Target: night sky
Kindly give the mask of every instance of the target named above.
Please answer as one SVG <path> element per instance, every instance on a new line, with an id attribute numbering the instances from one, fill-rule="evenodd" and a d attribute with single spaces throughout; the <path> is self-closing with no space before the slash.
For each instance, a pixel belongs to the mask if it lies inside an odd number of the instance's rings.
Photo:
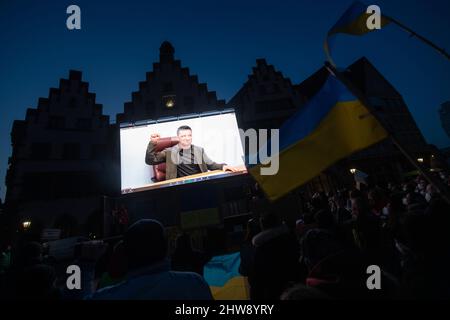
<path id="1" fill-rule="evenodd" d="M 218 98 L 229 100 L 247 79 L 257 58 L 265 58 L 294 83 L 299 83 L 323 65 L 324 60 L 323 43 L 326 33 L 353 0 L 237 1 L 139 1 L 135 0 L 119 1 L 14 1 L 0 0 L 0 198 L 4 199 L 7 160 L 11 153 L 10 136 L 13 120 L 24 119 L 26 108 L 37 107 L 38 97 L 48 97 L 49 87 L 58 87 L 60 78 L 67 78 L 70 69 L 81 70 L 91 92 L 96 93 L 97 103 L 103 104 L 104 113 L 115 119 L 115 114 L 123 111 L 123 103 L 131 100 L 131 92 L 138 90 L 138 82 L 145 80 L 145 73 L 152 70 L 152 63 L 158 61 L 161 42 L 168 39 L 174 46 L 176 58 L 212 90 L 217 92 Z M 430 48 L 392 24 L 381 30 L 358 38 L 340 34 L 336 40 L 333 58 L 339 66 L 346 66 L 362 56 L 366 56 L 403 96 L 427 141 L 440 147 L 450 146 L 450 141 L 441 127 L 438 112 L 441 103 L 450 99 L 450 62 Z M 450 0 L 372 1 L 365 4 L 378 4 L 383 12 L 395 18 L 450 52 Z M 81 7 L 81 30 L 69 31 L 66 27 L 66 9 L 71 3 Z"/>

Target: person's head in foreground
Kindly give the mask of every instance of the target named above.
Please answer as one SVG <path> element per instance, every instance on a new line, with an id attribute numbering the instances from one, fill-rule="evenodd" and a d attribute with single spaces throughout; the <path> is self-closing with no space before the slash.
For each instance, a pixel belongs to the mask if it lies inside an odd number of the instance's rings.
<path id="1" fill-rule="evenodd" d="M 130 269 L 139 269 L 162 261 L 166 258 L 168 249 L 167 244 L 167 240 L 163 226 L 159 221 L 151 219 L 143 219 L 136 222 L 129 227 L 124 236 L 124 244 L 125 250 L 128 260 L 128 265 Z"/>
<path id="2" fill-rule="evenodd" d="M 128 266 L 128 270 L 125 281 L 113 286 L 102 289 L 93 294 L 93 299 L 108 300 L 203 300 L 212 299 L 210 288 L 204 279 L 198 274 L 191 272 L 180 272 L 171 270 L 169 261 L 167 257 L 168 251 L 168 243 L 165 231 L 163 225 L 158 221 L 151 219 L 142 219 L 131 225 L 125 233 L 123 243 Z"/>

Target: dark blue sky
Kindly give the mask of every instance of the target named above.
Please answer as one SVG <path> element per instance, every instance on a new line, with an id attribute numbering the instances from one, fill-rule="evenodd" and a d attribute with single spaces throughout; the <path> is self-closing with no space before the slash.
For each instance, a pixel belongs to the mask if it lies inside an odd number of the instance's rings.
<path id="1" fill-rule="evenodd" d="M 213 90 L 217 92 L 219 98 L 229 100 L 245 81 L 257 58 L 263 57 L 297 84 L 323 65 L 323 42 L 327 32 L 353 0 L 237 1 L 140 1 L 136 0 L 118 1 L 0 1 L 0 197 L 4 198 L 4 178 L 7 166 L 7 158 L 11 155 L 10 135 L 13 119 L 24 119 L 26 107 L 36 107 L 39 97 L 47 97 L 49 88 L 58 86 L 60 78 L 66 78 L 70 69 L 82 70 L 84 81 L 89 81 L 91 91 L 97 94 L 97 102 L 103 104 L 105 113 L 113 119 L 116 113 L 123 111 L 123 104 L 131 99 L 131 92 L 137 90 L 139 81 L 145 80 L 145 72 L 152 70 L 152 63 L 158 60 L 160 43 L 165 40 L 171 41 L 175 48 L 175 56 Z M 437 111 L 441 103 L 450 99 L 450 63 L 431 49 L 394 26 L 389 26 L 382 30 L 362 37 L 339 36 L 335 43 L 334 58 L 338 65 L 346 66 L 364 54 L 401 93 L 428 142 L 441 147 L 449 146 L 450 142 L 441 127 Z M 450 51 L 450 2 L 446 0 L 396 1 L 373 1 L 365 4 L 378 4 L 385 13 L 395 18 Z M 70 31 L 66 28 L 66 9 L 72 3 L 81 7 L 82 30 Z"/>

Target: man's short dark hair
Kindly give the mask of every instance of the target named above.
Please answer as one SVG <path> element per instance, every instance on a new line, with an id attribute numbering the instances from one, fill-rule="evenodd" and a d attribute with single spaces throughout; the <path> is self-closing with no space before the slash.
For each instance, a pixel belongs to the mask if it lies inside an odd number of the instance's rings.
<path id="1" fill-rule="evenodd" d="M 185 125 L 181 126 L 177 129 L 177 135 L 178 135 L 180 130 L 188 130 L 192 131 L 192 130 L 189 126 Z"/>

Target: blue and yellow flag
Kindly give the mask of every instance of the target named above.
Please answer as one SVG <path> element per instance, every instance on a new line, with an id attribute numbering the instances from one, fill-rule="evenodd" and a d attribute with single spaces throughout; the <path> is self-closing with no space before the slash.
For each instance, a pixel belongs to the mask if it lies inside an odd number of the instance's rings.
<path id="1" fill-rule="evenodd" d="M 367 13 L 367 8 L 368 6 L 356 0 L 345 12 L 336 23 L 329 31 L 326 39 L 324 45 L 325 52 L 329 61 L 334 65 L 331 55 L 332 42 L 337 34 L 342 33 L 353 35 L 362 35 L 374 30 L 367 28 L 367 21 L 371 14 L 372 13 Z M 390 22 L 389 17 L 381 15 L 381 28 Z"/>
<path id="2" fill-rule="evenodd" d="M 214 256 L 204 267 L 204 278 L 209 285 L 213 296 L 215 300 L 249 300 L 249 290 L 247 278 L 239 274 L 240 259 L 240 255 L 238 251 L 237 253 L 218 256 Z"/>
<path id="3" fill-rule="evenodd" d="M 262 165 L 256 165 L 248 170 L 263 189 L 270 200 L 275 200 L 312 179 L 337 161 L 355 152 L 365 148 L 382 140 L 388 136 L 386 131 L 369 111 L 335 76 L 330 75 L 323 86 L 316 95 L 309 100 L 306 104 L 281 126 L 279 133 L 279 153 L 270 156 L 269 160 L 275 157 L 279 157 L 279 171 L 274 175 L 262 175 L 260 169 Z"/>

